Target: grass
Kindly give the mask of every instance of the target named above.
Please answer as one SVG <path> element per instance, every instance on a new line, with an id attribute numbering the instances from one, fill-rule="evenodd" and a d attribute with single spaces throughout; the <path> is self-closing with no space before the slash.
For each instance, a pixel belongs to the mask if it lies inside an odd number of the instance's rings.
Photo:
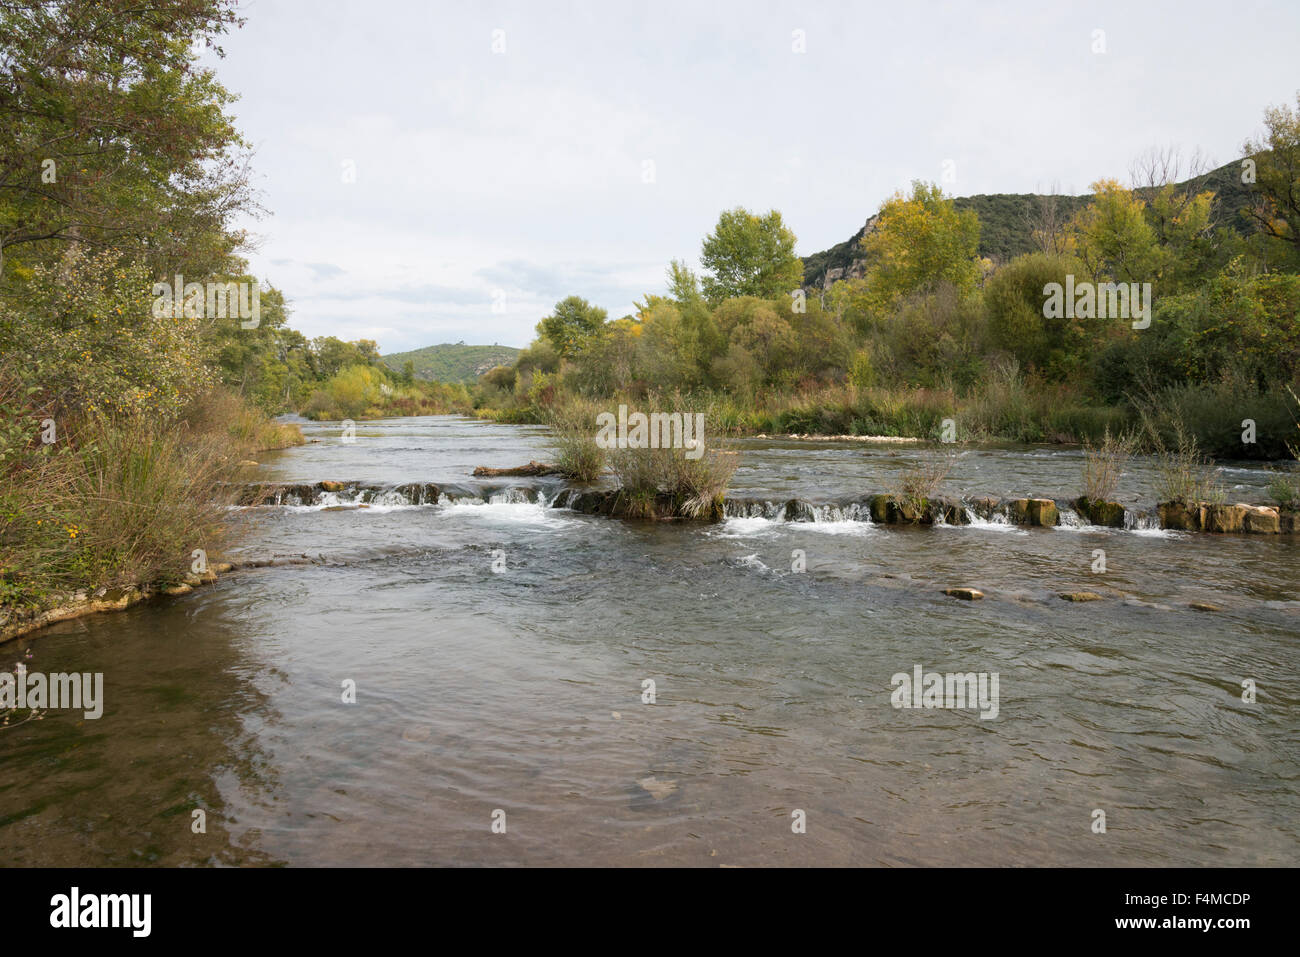
<path id="1" fill-rule="evenodd" d="M 1157 473 L 1155 488 L 1159 501 L 1193 505 L 1201 503 L 1220 504 L 1226 499 L 1226 491 L 1218 480 L 1220 471 L 1214 467 L 1213 460 L 1202 452 L 1195 437 L 1179 424 L 1175 429 L 1173 446 L 1167 446 L 1163 438 L 1152 438 L 1158 444 L 1155 455 Z"/>
<path id="2" fill-rule="evenodd" d="M 924 455 L 920 463 L 899 473 L 893 481 L 889 494 L 891 500 L 908 514 L 918 516 L 922 514 L 951 471 L 955 459 L 952 453 L 929 452 Z"/>
<path id="3" fill-rule="evenodd" d="M 707 433 L 699 437 L 706 443 L 699 458 L 688 458 L 684 448 L 615 448 L 607 451 L 608 462 L 621 487 L 618 510 L 629 517 L 640 518 L 686 517 L 721 519 L 726 490 L 739 464 L 739 454 L 730 444 L 727 429 L 719 426 L 718 402 L 712 397 L 689 397 L 674 393 L 672 397 L 650 396 L 642 408 L 669 410 L 686 414 L 703 413 Z"/>
<path id="4" fill-rule="evenodd" d="M 63 446 L 32 457 L 25 467 L 10 475 L 0 500 L 0 596 L 8 603 L 42 606 L 71 591 L 178 582 L 190 573 L 194 549 L 213 556 L 227 544 L 230 528 L 225 519 L 223 485 L 235 447 L 225 433 L 136 418 L 86 420 L 68 434 Z"/>
<path id="5" fill-rule="evenodd" d="M 1107 429 L 1100 444 L 1095 444 L 1089 440 L 1084 441 L 1084 460 L 1082 472 L 1083 498 L 1093 502 L 1103 503 L 1113 501 L 1124 465 L 1136 447 L 1137 437 L 1135 433 L 1130 432 L 1115 436 Z"/>
<path id="6" fill-rule="evenodd" d="M 277 423 L 260 410 L 246 403 L 230 390 L 218 388 L 194 400 L 186 412 L 186 426 L 200 433 L 218 432 L 224 428 L 234 445 L 234 452 L 242 459 L 259 452 L 286 448 L 304 444 L 305 440 L 300 428 L 293 424 Z"/>
<path id="7" fill-rule="evenodd" d="M 1288 510 L 1300 508 L 1300 474 L 1290 470 L 1287 474 L 1277 477 L 1270 483 L 1269 493 L 1281 508 Z M 1300 466 L 1300 442 L 1287 442 L 1287 448 L 1295 462 L 1294 466 Z M 1297 396 L 1294 390 L 1288 387 L 1287 392 L 1292 403 L 1300 408 L 1300 396 Z M 1300 420 L 1293 423 L 1298 431 L 1300 429 Z"/>
<path id="8" fill-rule="evenodd" d="M 57 443 L 46 446 L 27 444 L 5 459 L 0 480 L 0 604 L 40 608 L 56 604 L 77 591 L 173 584 L 192 574 L 195 550 L 202 550 L 209 565 L 230 544 L 237 527 L 227 520 L 232 497 L 226 486 L 239 462 L 255 452 L 302 443 L 300 429 L 275 423 L 228 391 L 217 389 L 192 402 L 179 418 L 92 416 L 62 423 Z"/>
<path id="9" fill-rule="evenodd" d="M 606 453 L 596 442 L 597 429 L 596 416 L 603 408 L 593 401 L 579 399 L 567 405 L 547 410 L 542 419 L 551 429 L 548 441 L 553 454 L 553 463 L 566 477 L 579 482 L 593 482 L 605 472 Z"/>

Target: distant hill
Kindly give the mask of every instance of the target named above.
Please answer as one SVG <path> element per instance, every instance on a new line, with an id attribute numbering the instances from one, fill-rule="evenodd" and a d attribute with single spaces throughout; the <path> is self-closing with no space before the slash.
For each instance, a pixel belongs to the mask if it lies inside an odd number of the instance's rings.
<path id="1" fill-rule="evenodd" d="M 981 225 L 979 253 L 999 264 L 1034 250 L 1031 234 L 1043 200 L 1049 199 L 1039 194 L 986 194 L 953 199 L 957 210 L 973 209 L 979 217 Z M 804 286 L 811 289 L 824 288 L 839 279 L 860 277 L 863 273 L 863 257 L 860 242 L 866 232 L 874 228 L 877 216 L 873 214 L 851 238 L 828 249 L 804 258 Z M 1241 183 L 1241 163 L 1235 161 L 1180 185 L 1190 185 L 1198 192 L 1208 189 L 1216 192 L 1214 215 L 1219 224 L 1244 231 L 1245 223 L 1237 211 L 1248 202 L 1250 188 Z M 1058 219 L 1067 220 L 1091 200 L 1091 194 L 1077 196 L 1056 196 Z"/>
<path id="2" fill-rule="evenodd" d="M 395 371 L 401 372 L 406 361 L 412 362 L 416 378 L 422 380 L 471 384 L 481 375 L 495 366 L 513 364 L 520 350 L 513 347 L 494 345 L 470 345 L 449 343 L 430 346 L 415 350 L 382 356 L 381 361 Z"/>

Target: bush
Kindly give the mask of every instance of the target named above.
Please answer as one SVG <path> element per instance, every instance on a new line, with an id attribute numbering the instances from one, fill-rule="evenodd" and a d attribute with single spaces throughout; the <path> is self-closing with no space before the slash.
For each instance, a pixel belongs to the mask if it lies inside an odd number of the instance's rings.
<path id="1" fill-rule="evenodd" d="M 1107 429 L 1100 444 L 1094 444 L 1090 441 L 1084 441 L 1084 462 L 1082 472 L 1083 497 L 1093 502 L 1103 503 L 1113 501 L 1123 467 L 1136 445 L 1136 435 L 1129 433 L 1115 436 Z"/>
<path id="2" fill-rule="evenodd" d="M 931 499 L 939 489 L 951 470 L 955 458 L 953 454 L 927 453 L 919 464 L 903 471 L 895 477 L 890 492 L 890 499 L 908 514 L 918 516 L 924 513 Z"/>
<path id="3" fill-rule="evenodd" d="M 550 409 L 543 413 L 542 419 L 551 429 L 548 441 L 554 455 L 554 464 L 567 477 L 578 482 L 591 482 L 600 477 L 605 470 L 605 451 L 596 442 L 597 429 L 596 416 L 602 410 L 598 402 L 578 400 L 566 405 Z"/>
<path id="4" fill-rule="evenodd" d="M 0 499 L 0 514 L 5 522 L 0 537 L 0 576 L 8 600 L 40 606 L 66 592 L 179 581 L 189 573 L 195 548 L 212 556 L 228 540 L 231 528 L 224 520 L 229 497 L 222 484 L 230 460 L 238 451 L 227 434 L 132 416 L 119 418 L 97 417 L 66 433 L 57 450 L 31 457 L 26 468 L 11 476 Z"/>

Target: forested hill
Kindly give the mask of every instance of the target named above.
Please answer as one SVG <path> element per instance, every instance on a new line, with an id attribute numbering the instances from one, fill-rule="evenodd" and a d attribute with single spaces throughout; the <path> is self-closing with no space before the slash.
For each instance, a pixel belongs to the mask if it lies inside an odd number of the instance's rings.
<path id="1" fill-rule="evenodd" d="M 380 357 L 381 361 L 399 374 L 408 360 L 412 363 L 415 378 L 428 381 L 472 384 L 485 372 L 498 365 L 512 366 L 520 350 L 513 347 L 494 345 L 472 345 L 446 343 Z"/>
<path id="2" fill-rule="evenodd" d="M 1032 233 L 1042 219 L 1045 207 L 1055 201 L 1055 216 L 1059 222 L 1067 221 L 1091 200 L 1091 195 L 1070 196 L 1035 194 L 983 194 L 954 198 L 953 205 L 958 211 L 970 209 L 977 213 L 981 225 L 979 254 L 1001 264 L 1019 255 L 1034 251 Z M 828 249 L 804 258 L 804 288 L 821 288 L 835 280 L 860 276 L 862 271 L 861 239 L 877 220 L 874 213 L 851 238 Z M 1249 188 L 1241 182 L 1242 162 L 1238 160 L 1179 184 L 1180 189 L 1186 185 L 1198 192 L 1208 189 L 1216 193 L 1215 214 L 1218 224 L 1245 231 L 1245 222 L 1237 211 L 1247 202 Z M 1151 190 L 1137 189 L 1139 196 Z"/>

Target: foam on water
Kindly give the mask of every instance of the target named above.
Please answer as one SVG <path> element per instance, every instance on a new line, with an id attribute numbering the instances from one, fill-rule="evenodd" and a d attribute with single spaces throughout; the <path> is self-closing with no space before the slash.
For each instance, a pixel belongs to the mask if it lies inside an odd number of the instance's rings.
<path id="1" fill-rule="evenodd" d="M 944 526 L 956 528 L 968 528 L 1003 532 L 1018 535 L 1029 535 L 1027 531 L 1011 523 L 1009 519 L 1004 513 L 994 512 L 989 520 L 978 516 L 971 508 L 964 508 L 965 513 L 969 523 L 964 526 Z"/>
<path id="2" fill-rule="evenodd" d="M 513 524 L 519 524 L 553 528 L 571 525 L 578 520 L 569 510 L 550 509 L 544 496 L 538 495 L 537 501 L 528 501 L 526 497 L 518 494 L 522 490 L 511 489 L 489 495 L 487 502 L 477 497 L 466 497 L 450 499 L 444 494 L 439 497 L 440 515 L 452 519 L 471 518 Z"/>

